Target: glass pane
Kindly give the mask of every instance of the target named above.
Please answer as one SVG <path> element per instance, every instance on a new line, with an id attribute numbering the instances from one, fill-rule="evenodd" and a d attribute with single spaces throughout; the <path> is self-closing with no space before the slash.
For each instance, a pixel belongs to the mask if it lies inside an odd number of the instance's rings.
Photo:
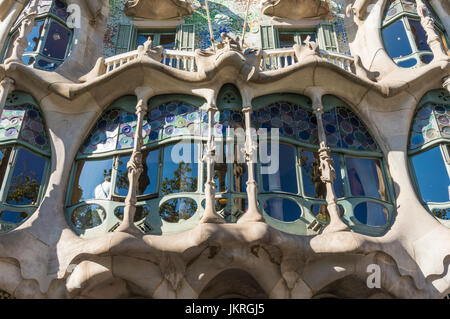
<path id="1" fill-rule="evenodd" d="M 90 205 L 86 205 L 78 208 L 73 211 L 71 218 L 72 224 L 79 230 L 85 230 L 93 228 L 98 226 L 102 224 L 106 217 L 106 212 L 101 206 L 94 204 Z"/>
<path id="2" fill-rule="evenodd" d="M 399 66 L 403 68 L 409 68 L 415 66 L 417 64 L 417 60 L 414 58 L 410 58 L 412 59 L 406 59 L 408 60 L 401 61 L 397 63 L 398 65 Z"/>
<path id="3" fill-rule="evenodd" d="M 287 48 L 292 47 L 296 44 L 295 40 L 295 36 L 294 33 L 280 33 L 279 36 L 280 48 Z"/>
<path id="4" fill-rule="evenodd" d="M 139 179 L 138 184 L 137 195 L 147 195 L 156 193 L 157 180 L 159 164 L 159 150 L 155 150 L 151 151 L 147 150 L 142 152 L 143 158 L 143 171 Z M 129 185 L 128 180 L 128 170 L 127 165 L 130 159 L 130 155 L 118 158 L 118 163 L 116 181 L 115 194 L 121 196 L 128 196 L 128 189 Z"/>
<path id="5" fill-rule="evenodd" d="M 71 201 L 72 205 L 84 200 L 95 199 L 108 199 L 110 194 L 111 186 L 111 178 L 113 159 L 109 159 L 88 161 L 78 161 L 77 170 L 74 185 L 72 192 L 72 199 Z"/>
<path id="6" fill-rule="evenodd" d="M 265 191 L 282 191 L 297 194 L 298 192 L 297 184 L 296 161 L 296 148 L 283 144 L 279 144 L 279 154 L 272 153 L 272 147 L 271 143 L 267 143 L 268 153 L 268 158 L 261 159 L 264 161 L 270 160 L 272 162 L 266 163 L 261 163 L 261 172 L 263 180 L 263 186 Z M 269 174 L 265 174 L 265 170 Z"/>
<path id="7" fill-rule="evenodd" d="M 364 202 L 366 203 L 361 203 L 355 207 L 354 211 L 354 215 L 358 221 L 365 225 L 372 226 L 382 226 L 386 224 L 388 219 L 388 210 L 383 206 L 379 204 L 371 202 Z"/>
<path id="8" fill-rule="evenodd" d="M 9 187 L 7 198 L 8 204 L 17 205 L 37 205 L 37 201 L 42 182 L 46 161 L 46 159 L 25 149 L 19 148 L 11 181 Z"/>
<path id="9" fill-rule="evenodd" d="M 180 221 L 180 219 L 186 220 L 190 218 L 194 215 L 197 210 L 197 205 L 195 201 L 191 199 L 187 198 L 180 198 L 176 199 L 170 200 L 164 203 L 160 207 L 160 216 L 166 221 L 170 223 L 176 223 Z"/>
<path id="10" fill-rule="evenodd" d="M 216 162 L 214 165 L 213 177 L 216 184 L 216 192 L 226 192 L 228 189 L 228 165 L 226 162 L 226 145 L 222 144 L 217 144 L 216 155 Z M 203 163 L 203 187 L 207 180 L 207 163 Z M 206 152 L 206 148 L 204 148 L 203 153 L 204 155 Z"/>
<path id="11" fill-rule="evenodd" d="M 41 53 L 45 56 L 58 59 L 64 59 L 66 54 L 67 49 L 71 36 L 71 31 L 70 31 L 61 25 L 55 22 L 51 22 L 49 30 L 47 34 L 45 45 Z"/>
<path id="12" fill-rule="evenodd" d="M 330 221 L 330 217 L 327 205 L 323 204 L 315 204 L 311 206 L 311 211 L 315 217 L 323 221 L 329 222 Z M 344 216 L 345 211 L 344 207 L 342 205 L 338 205 L 340 216 Z"/>
<path id="13" fill-rule="evenodd" d="M 302 44 L 304 44 L 304 42 L 307 38 L 309 35 L 310 39 L 309 41 L 314 41 L 315 43 L 316 39 L 316 34 L 314 33 L 303 33 L 300 35 L 301 37 Z"/>
<path id="14" fill-rule="evenodd" d="M 198 172 L 198 145 L 189 143 L 178 143 L 178 144 L 165 147 L 164 152 L 163 175 L 161 190 L 162 195 L 164 195 L 181 192 L 194 192 L 197 190 Z"/>
<path id="15" fill-rule="evenodd" d="M 443 208 L 441 209 L 433 209 L 432 212 L 435 217 L 446 220 L 450 220 L 450 208 Z"/>
<path id="16" fill-rule="evenodd" d="M 2 222 L 13 223 L 18 224 L 24 221 L 28 216 L 29 215 L 25 212 L 9 211 L 2 211 L 0 214 L 0 221 Z"/>
<path id="17" fill-rule="evenodd" d="M 237 211 L 244 213 L 247 212 L 248 208 L 248 200 L 244 198 L 235 198 L 234 201 L 234 210 Z"/>
<path id="18" fill-rule="evenodd" d="M 351 192 L 353 196 L 363 196 L 372 197 L 387 201 L 386 188 L 384 181 L 383 174 L 379 160 L 358 158 L 354 158 L 346 157 L 346 163 Z"/>
<path id="19" fill-rule="evenodd" d="M 421 63 L 422 62 L 426 64 L 428 64 L 433 60 L 434 56 L 432 55 L 427 54 L 425 55 L 420 56 Z"/>
<path id="20" fill-rule="evenodd" d="M 427 43 L 427 35 L 420 22 L 416 20 L 408 19 L 408 20 L 410 24 L 414 39 L 418 50 L 423 51 L 431 51 L 431 50 Z"/>
<path id="21" fill-rule="evenodd" d="M 402 57 L 406 56 L 412 53 L 412 49 L 408 39 L 406 31 L 402 20 L 399 20 L 394 23 L 386 27 L 382 30 L 382 34 L 385 45 L 385 48 L 391 58 L 395 58 Z"/>
<path id="22" fill-rule="evenodd" d="M 221 198 L 219 199 L 215 199 L 215 208 L 216 212 L 218 212 L 226 208 L 226 207 L 228 203 L 228 199 L 226 198 Z M 203 209 L 205 209 L 206 205 L 206 200 L 204 200 L 203 199 L 202 204 Z"/>
<path id="23" fill-rule="evenodd" d="M 2 187 L 5 176 L 6 171 L 10 157 L 10 156 L 12 149 L 11 147 L 4 147 L 0 148 L 0 188 Z"/>
<path id="24" fill-rule="evenodd" d="M 147 205 L 143 205 L 145 206 L 136 206 L 136 210 L 134 218 L 134 222 L 137 222 L 143 220 L 150 212 L 150 207 Z M 123 207 L 117 207 L 114 212 L 115 215 L 118 219 L 123 220 L 125 207 L 121 206 Z"/>
<path id="25" fill-rule="evenodd" d="M 419 188 L 424 202 L 446 202 L 450 200 L 449 195 L 450 181 L 446 166 L 439 146 L 412 157 L 412 161 Z"/>
<path id="26" fill-rule="evenodd" d="M 149 37 L 153 40 L 152 41 L 154 40 L 154 35 L 148 34 L 142 34 L 138 35 L 138 46 L 141 45 L 142 45 L 147 41 Z"/>
<path id="27" fill-rule="evenodd" d="M 310 151 L 302 151 L 300 161 L 302 169 L 302 176 L 304 192 L 305 196 L 321 199 L 325 199 L 326 195 L 326 185 L 321 182 L 321 174 L 319 168 L 320 162 L 317 151 L 314 153 Z M 335 195 L 340 198 L 345 196 L 344 191 L 344 182 L 342 178 L 340 162 L 339 155 L 335 154 L 330 154 L 334 162 L 333 166 L 335 170 L 336 174 L 336 179 L 334 182 L 334 187 Z"/>
<path id="28" fill-rule="evenodd" d="M 175 45 L 175 34 L 161 34 L 160 37 L 160 41 L 159 45 L 163 46 L 165 50 L 166 49 L 174 49 Z"/>
<path id="29" fill-rule="evenodd" d="M 51 12 L 59 17 L 65 21 L 69 15 L 69 14 L 67 11 L 67 6 L 65 2 L 60 0 L 56 0 L 53 2 L 54 4 L 52 9 Z"/>
<path id="30" fill-rule="evenodd" d="M 25 50 L 25 53 L 29 52 L 33 52 L 37 51 L 42 32 L 44 25 L 44 21 L 46 20 L 38 20 L 40 21 L 35 21 L 32 29 L 27 38 L 28 44 Z"/>
<path id="31" fill-rule="evenodd" d="M 287 199 L 277 198 L 273 198 L 266 201 L 264 205 L 264 211 L 270 216 L 275 219 L 285 222 L 291 222 L 295 221 L 299 219 L 301 215 L 301 209 L 299 205 L 295 202 L 291 200 Z"/>

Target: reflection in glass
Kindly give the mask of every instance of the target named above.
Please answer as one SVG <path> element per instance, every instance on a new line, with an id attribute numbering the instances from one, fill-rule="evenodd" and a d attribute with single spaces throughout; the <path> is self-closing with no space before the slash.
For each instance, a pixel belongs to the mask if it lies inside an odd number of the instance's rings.
<path id="1" fill-rule="evenodd" d="M 35 21 L 32 29 L 27 38 L 28 44 L 25 50 L 25 53 L 29 52 L 33 52 L 37 51 L 42 32 L 44 25 L 44 20 L 39 20 L 41 21 Z"/>
<path id="2" fill-rule="evenodd" d="M 226 207 L 228 203 L 228 199 L 226 198 L 216 198 L 215 201 L 215 208 L 216 212 L 218 212 L 226 208 Z M 206 201 L 205 198 L 202 202 L 202 206 L 204 210 L 206 207 Z"/>
<path id="3" fill-rule="evenodd" d="M 197 190 L 198 172 L 198 145 L 189 143 L 178 143 L 178 144 L 165 147 L 164 152 L 163 175 L 161 190 L 162 195 L 166 195 L 181 192 L 194 192 Z"/>
<path id="4" fill-rule="evenodd" d="M 350 187 L 353 196 L 365 196 L 372 197 L 386 201 L 387 201 L 386 188 L 381 167 L 379 160 L 347 157 L 346 162 Z"/>
<path id="5" fill-rule="evenodd" d="M 175 45 L 175 34 L 161 34 L 160 37 L 160 41 L 159 45 L 160 45 L 166 49 L 170 49 L 170 50 L 174 49 Z"/>
<path id="6" fill-rule="evenodd" d="M 98 226 L 102 224 L 106 217 L 106 213 L 104 209 L 100 206 L 95 204 L 86 205 L 76 208 L 73 212 L 71 218 L 72 224 L 79 230 L 85 230 L 93 228 Z"/>
<path id="7" fill-rule="evenodd" d="M 449 194 L 450 179 L 441 151 L 440 147 L 435 147 L 425 152 L 412 157 L 412 161 L 418 185 L 424 202 L 446 202 L 450 201 Z"/>
<path id="8" fill-rule="evenodd" d="M 439 209 L 437 208 L 432 210 L 432 213 L 435 217 L 446 220 L 450 220 L 450 208 L 443 208 Z"/>
<path id="9" fill-rule="evenodd" d="M 1 147 L 0 150 L 0 187 L 2 187 L 6 172 L 8 165 L 9 160 L 12 149 L 11 147 Z"/>
<path id="10" fill-rule="evenodd" d="M 192 199 L 186 198 L 179 198 L 175 199 L 169 200 L 163 203 L 160 207 L 160 216 L 166 221 L 170 223 L 176 223 L 182 220 L 187 220 L 195 214 L 197 210 L 197 206 L 196 202 Z"/>
<path id="11" fill-rule="evenodd" d="M 0 213 L 0 221 L 2 222 L 13 223 L 17 224 L 23 222 L 28 216 L 29 215 L 25 212 L 9 211 L 7 211 L 5 210 Z"/>
<path id="12" fill-rule="evenodd" d="M 143 220 L 150 212 L 150 207 L 147 205 L 143 205 L 145 206 L 136 206 L 136 210 L 134 218 L 134 222 L 137 222 Z M 122 220 L 123 220 L 124 212 L 125 207 L 121 206 L 123 207 L 117 207 L 114 211 L 115 216 L 119 219 Z"/>
<path id="13" fill-rule="evenodd" d="M 385 48 L 391 58 L 397 58 L 406 56 L 412 53 L 412 49 L 402 20 L 399 20 L 384 28 L 382 32 L 383 39 L 385 44 Z"/>
<path id="14" fill-rule="evenodd" d="M 103 160 L 79 161 L 77 167 L 71 201 L 72 205 L 82 201 L 93 199 L 108 199 L 110 194 L 111 186 L 111 178 L 113 159 L 105 159 Z"/>
<path id="15" fill-rule="evenodd" d="M 326 222 L 330 222 L 330 215 L 326 204 L 315 204 L 311 206 L 311 211 L 315 217 L 321 220 Z M 340 216 L 344 216 L 345 211 L 344 207 L 342 205 L 338 205 Z"/>
<path id="16" fill-rule="evenodd" d="M 280 32 L 279 37 L 280 48 L 288 48 L 292 47 L 296 44 L 293 33 L 281 33 Z"/>
<path id="17" fill-rule="evenodd" d="M 285 222 L 293 222 L 299 219 L 301 215 L 301 209 L 299 205 L 295 202 L 291 200 L 287 199 L 277 198 L 273 198 L 268 200 L 264 204 L 264 211 L 270 216 L 275 219 Z"/>
<path id="18" fill-rule="evenodd" d="M 159 163 L 159 150 L 154 150 L 152 151 L 146 150 L 142 151 L 143 161 L 143 171 L 139 178 L 137 192 L 137 196 L 143 195 L 147 195 L 156 193 L 157 180 Z M 127 165 L 130 159 L 130 155 L 118 158 L 117 175 L 115 185 L 115 194 L 122 196 L 127 196 L 128 194 L 129 183 L 128 180 L 128 170 Z"/>
<path id="19" fill-rule="evenodd" d="M 411 27 L 411 31 L 412 31 L 417 48 L 422 51 L 431 51 L 431 50 L 427 43 L 427 37 L 426 33 L 421 24 L 420 21 L 415 20 L 411 19 L 408 19 L 409 22 Z"/>
<path id="20" fill-rule="evenodd" d="M 64 59 L 66 54 L 67 49 L 71 36 L 71 32 L 61 25 L 57 23 L 52 21 L 50 25 L 49 31 L 47 35 L 45 45 L 42 51 L 43 56 L 59 59 Z"/>
<path id="21" fill-rule="evenodd" d="M 372 226 L 383 226 L 387 223 L 388 217 L 388 210 L 383 206 L 379 204 L 371 202 L 364 202 L 366 203 L 361 203 L 354 208 L 354 215 L 358 221 L 365 225 Z"/>
<path id="22" fill-rule="evenodd" d="M 43 178 L 46 160 L 42 157 L 22 148 L 19 148 L 16 157 L 14 169 L 7 196 L 7 203 L 14 205 L 36 205 Z"/>
<path id="23" fill-rule="evenodd" d="M 235 198 L 234 201 L 234 206 L 238 212 L 245 213 L 247 212 L 248 208 L 248 200 L 245 198 Z"/>
<path id="24" fill-rule="evenodd" d="M 263 184 L 264 190 L 271 192 L 278 191 L 287 192 L 297 194 L 298 192 L 297 184 L 296 161 L 296 149 L 292 147 L 283 144 L 279 144 L 279 154 L 272 154 L 271 147 L 271 143 L 267 143 L 268 152 L 268 157 L 271 162 L 267 163 L 261 163 L 261 170 L 276 170 L 276 172 L 272 174 L 264 174 L 264 171 L 261 172 L 263 179 Z M 275 163 L 278 162 L 278 170 L 275 166 Z"/>
<path id="25" fill-rule="evenodd" d="M 217 192 L 226 192 L 228 189 L 228 165 L 226 162 L 226 146 L 222 143 L 218 143 L 216 151 L 216 162 L 214 165 L 214 169 L 213 176 L 216 186 Z M 203 168 L 203 187 L 207 180 L 207 165 L 208 164 L 204 163 Z M 207 153 L 206 152 L 206 148 L 204 146 L 203 154 Z"/>

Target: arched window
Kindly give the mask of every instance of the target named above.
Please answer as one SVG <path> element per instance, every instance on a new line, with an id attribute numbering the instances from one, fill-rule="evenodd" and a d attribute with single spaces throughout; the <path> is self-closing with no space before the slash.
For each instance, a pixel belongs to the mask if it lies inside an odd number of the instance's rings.
<path id="1" fill-rule="evenodd" d="M 386 51 L 393 60 L 401 67 L 407 68 L 417 66 L 421 66 L 430 63 L 433 59 L 433 55 L 431 50 L 427 43 L 427 35 L 420 22 L 420 18 L 417 12 L 416 0 L 387 0 L 382 28 L 382 35 Z M 449 55 L 448 42 L 448 37 L 443 26 L 427 1 L 424 1 L 433 17 L 435 22 L 435 29 L 440 35 L 444 47 Z"/>
<path id="2" fill-rule="evenodd" d="M 25 64 L 43 70 L 50 71 L 54 70 L 63 63 L 69 52 L 71 45 L 73 33 L 67 26 L 66 21 L 69 16 L 66 1 L 60 0 L 40 0 L 38 6 L 38 15 L 35 17 L 33 26 L 27 40 L 28 44 L 22 59 Z M 30 5 L 30 0 L 22 12 L 11 30 L 8 41 L 3 54 L 3 60 L 7 58 L 10 54 L 15 40 L 19 34 L 22 21 L 25 18 L 24 13 Z"/>
<path id="3" fill-rule="evenodd" d="M 312 110 L 310 98 L 291 94 L 276 94 L 258 98 L 253 101 L 254 112 L 252 122 L 256 129 L 268 129 L 269 131 L 259 131 L 259 156 L 258 171 L 259 201 L 266 218 L 272 224 L 285 231 L 300 234 L 310 234 L 308 227 L 316 221 L 324 225 L 330 220 L 326 205 L 326 189 L 320 178 L 318 148 L 317 120 Z M 365 126 L 344 102 L 333 96 L 328 95 L 323 97 L 324 112 L 323 121 L 337 177 L 334 183 L 334 188 L 344 220 L 356 231 L 378 236 L 384 232 L 392 215 L 393 207 L 382 153 Z M 279 146 L 275 141 L 271 129 L 279 129 Z M 262 145 L 267 138 L 267 151 Z"/>
<path id="4" fill-rule="evenodd" d="M 20 225 L 33 214 L 42 200 L 49 173 L 50 144 L 46 132 L 45 125 L 37 104 L 31 96 L 22 92 L 16 91 L 8 96 L 1 118 L 0 127 L 0 233 L 11 231 Z"/>
<path id="5" fill-rule="evenodd" d="M 414 181 L 420 198 L 429 211 L 444 224 L 450 226 L 450 141 L 450 94 L 445 89 L 440 89 L 429 92 L 425 95 L 420 102 L 411 128 L 409 150 L 410 160 L 412 175 Z"/>
<path id="6" fill-rule="evenodd" d="M 143 232 L 157 234 L 181 231 L 195 224 L 200 218 L 198 212 L 203 198 L 200 183 L 201 177 L 200 162 L 201 142 L 207 134 L 207 115 L 200 107 L 205 103 L 202 99 L 189 96 L 171 95 L 156 97 L 150 100 L 148 112 L 143 124 L 143 158 L 144 170 L 139 179 L 137 211 L 135 217 L 135 223 Z M 81 235 L 90 236 L 115 230 L 123 218 L 126 197 L 128 193 L 127 165 L 134 146 L 134 138 L 137 122 L 135 113 L 136 97 L 126 96 L 113 103 L 97 122 L 79 151 L 72 175 L 72 188 L 67 199 L 67 218 L 74 230 Z"/>

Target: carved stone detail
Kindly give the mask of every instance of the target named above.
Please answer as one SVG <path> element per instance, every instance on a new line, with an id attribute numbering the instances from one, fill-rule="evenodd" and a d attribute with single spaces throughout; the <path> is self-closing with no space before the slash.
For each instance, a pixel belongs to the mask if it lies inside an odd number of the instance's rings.
<path id="1" fill-rule="evenodd" d="M 193 8 L 190 2 L 185 0 L 128 0 L 125 4 L 124 10 L 127 15 L 137 18 L 147 19 L 162 20 L 180 18 L 192 14 Z"/>
<path id="2" fill-rule="evenodd" d="M 278 18 L 285 18 L 294 20 L 309 19 L 323 19 L 329 14 L 330 10 L 328 3 L 326 1 L 314 0 L 264 0 L 261 5 L 262 7 L 262 11 L 265 15 L 272 16 Z"/>
<path id="3" fill-rule="evenodd" d="M 15 89 L 14 84 L 14 80 L 8 77 L 5 77 L 0 83 L 0 115 L 2 114 L 4 107 L 6 103 L 6 100 L 9 94 Z"/>

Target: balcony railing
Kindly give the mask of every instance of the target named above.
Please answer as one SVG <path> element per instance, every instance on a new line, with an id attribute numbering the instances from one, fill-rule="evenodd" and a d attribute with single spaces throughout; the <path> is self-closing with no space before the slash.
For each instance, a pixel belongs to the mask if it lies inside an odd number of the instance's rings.
<path id="1" fill-rule="evenodd" d="M 293 48 L 285 48 L 281 49 L 263 50 L 260 66 L 260 70 L 263 71 L 276 70 L 283 69 L 287 67 L 300 62 L 297 57 Z M 175 69 L 192 72 L 197 72 L 197 66 L 194 52 L 175 50 L 169 50 L 163 50 L 161 62 L 162 63 Z M 138 50 L 128 52 L 105 59 L 106 73 L 108 73 L 134 60 L 138 57 Z M 338 53 L 320 50 L 319 56 L 349 72 L 351 72 L 351 65 L 353 61 L 353 57 Z"/>

